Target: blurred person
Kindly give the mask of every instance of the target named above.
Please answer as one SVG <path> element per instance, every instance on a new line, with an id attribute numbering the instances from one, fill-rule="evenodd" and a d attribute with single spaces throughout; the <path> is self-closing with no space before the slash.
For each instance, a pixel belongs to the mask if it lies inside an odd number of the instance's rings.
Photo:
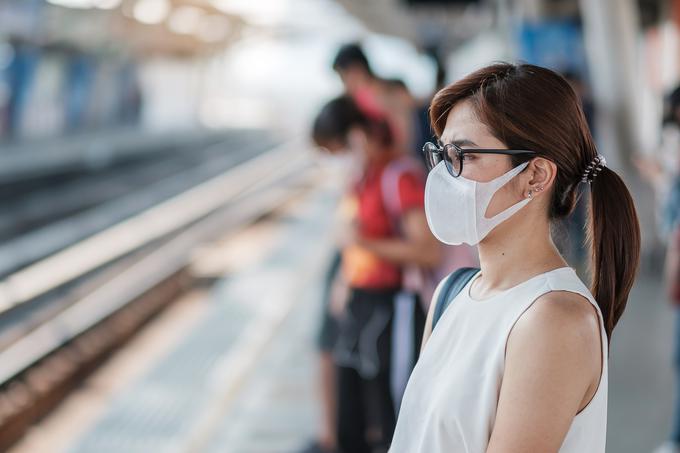
<path id="1" fill-rule="evenodd" d="M 396 78 L 385 78 L 380 80 L 385 86 L 389 92 L 395 99 L 395 103 L 403 106 L 410 110 L 412 110 L 415 106 L 416 101 L 403 79 Z"/>
<path id="2" fill-rule="evenodd" d="M 348 295 L 348 290 L 345 283 L 341 277 L 341 250 L 335 250 L 326 271 L 323 287 L 321 321 L 317 339 L 317 346 L 319 354 L 319 375 L 318 379 L 321 415 L 319 431 L 315 439 L 300 452 L 303 453 L 337 453 L 337 415 L 335 367 L 332 354 L 338 335 L 338 324 L 337 319 L 343 311 Z M 343 194 L 335 214 L 337 230 L 342 230 L 343 226 L 347 224 L 354 211 L 353 200 L 349 192 L 357 173 L 360 169 L 355 157 L 351 153 L 335 154 L 330 162 L 325 162 L 337 171 L 335 175 L 345 179 L 341 183 Z"/>
<path id="3" fill-rule="evenodd" d="M 410 116 L 410 123 L 409 128 L 411 141 L 406 154 L 413 156 L 426 169 L 426 164 L 421 149 L 423 144 L 432 139 L 431 131 L 428 118 L 429 98 L 426 103 L 421 102 L 412 95 L 404 81 L 398 78 L 383 79 L 383 82 L 389 89 L 392 97 L 396 98 L 398 104 L 408 111 Z"/>
<path id="4" fill-rule="evenodd" d="M 425 206 L 428 224 L 437 238 L 446 243 L 479 244 L 480 265 L 432 329 L 437 303 L 431 303 L 421 354 L 406 389 L 390 453 L 523 453 L 528 452 L 605 453 L 609 340 L 626 304 L 639 261 L 640 229 L 633 201 L 623 181 L 597 152 L 577 96 L 565 80 L 555 72 L 534 65 L 498 63 L 481 69 L 438 92 L 431 105 L 431 121 L 441 144 L 425 145 L 432 169 L 426 181 Z M 583 181 L 590 189 L 588 238 L 591 246 L 592 290 L 588 289 L 562 257 L 551 239 L 551 222 L 569 215 L 574 207 L 577 188 Z M 446 292 L 440 284 L 433 301 Z"/>
<path id="5" fill-rule="evenodd" d="M 669 95 L 665 101 L 660 146 L 655 154 L 648 157 L 640 156 L 636 159 L 635 163 L 642 177 L 650 183 L 655 192 L 657 221 L 660 236 L 666 238 L 670 235 L 676 221 L 680 214 L 680 87 L 676 87 Z"/>
<path id="6" fill-rule="evenodd" d="M 560 72 L 561 74 L 573 89 L 579 100 L 592 136 L 596 137 L 595 126 L 595 105 L 589 89 L 580 74 L 576 70 L 570 69 L 565 69 Z"/>
<path id="7" fill-rule="evenodd" d="M 667 244 L 664 275 L 668 299 L 676 311 L 675 334 L 673 362 L 676 375 L 675 401 L 671 432 L 668 441 L 654 451 L 657 453 L 680 453 L 680 86 L 667 97 L 664 108 L 661 145 L 657 153 L 648 158 L 638 158 L 636 164 L 641 174 L 653 187 L 657 203 L 657 213 L 659 230 L 658 234 Z"/>
<path id="8" fill-rule="evenodd" d="M 444 87 L 447 75 L 445 64 L 441 55 L 441 48 L 437 45 L 430 45 L 425 47 L 424 52 L 431 58 L 435 64 L 435 87 L 431 95 L 425 99 L 421 99 L 416 102 L 416 118 L 415 122 L 416 126 L 414 135 L 416 139 L 414 149 L 417 153 L 420 160 L 427 169 L 427 165 L 424 153 L 422 153 L 422 147 L 424 143 L 436 140 L 431 127 L 429 117 L 429 107 L 434 94 Z"/>
<path id="9" fill-rule="evenodd" d="M 339 274 L 341 258 L 338 250 L 329 265 L 325 282 L 321 325 L 318 338 L 319 358 L 319 380 L 321 395 L 322 420 L 318 438 L 301 453 L 331 453 L 337 450 L 336 428 L 335 369 L 331 355 L 337 338 L 337 318 L 342 310 L 344 292 L 338 289 L 342 287 Z M 375 117 L 389 116 L 385 113 L 395 105 L 402 104 L 402 109 L 406 109 L 408 100 L 404 95 L 402 90 L 405 86 L 397 86 L 375 76 L 363 49 L 357 44 L 353 43 L 341 46 L 334 59 L 332 66 L 343 82 L 346 94 L 352 97 L 359 108 L 368 115 Z M 387 123 L 392 137 L 399 135 L 398 131 L 403 130 L 402 115 L 393 114 Z M 347 205 L 352 203 L 344 196 L 338 211 L 341 218 L 347 211 Z M 347 176 L 349 182 L 356 177 L 357 166 L 349 166 Z M 345 153 L 344 158 L 350 157 L 350 153 Z M 330 145 L 335 149 L 336 142 Z M 393 113 L 401 109 L 392 109 Z M 392 98 L 391 102 L 386 100 Z"/>
<path id="10" fill-rule="evenodd" d="M 410 287 L 417 288 L 424 300 L 427 307 L 438 282 L 452 271 L 459 268 L 478 264 L 476 257 L 477 253 L 474 247 L 462 244 L 454 246 L 448 245 L 442 247 L 441 259 L 439 264 L 435 270 L 427 275 L 416 276 L 408 275 Z M 426 106 L 419 106 L 419 101 L 412 96 L 404 82 L 400 79 L 384 79 L 384 83 L 390 86 L 395 96 L 401 96 L 403 105 L 408 105 L 412 111 L 412 118 L 416 133 L 412 148 L 416 154 L 409 153 L 414 159 L 422 164 L 424 170 L 428 170 L 425 155 L 422 151 L 423 144 L 433 139 L 428 117 L 426 125 L 421 124 L 423 115 L 427 118 L 429 114 L 429 99 Z M 437 83 L 443 76 L 442 71 L 437 70 Z M 418 282 L 411 282 L 416 278 Z"/>
<path id="11" fill-rule="evenodd" d="M 439 245 L 428 230 L 423 207 L 423 176 L 415 165 L 400 173 L 395 185 L 390 189 L 385 183 L 385 175 L 402 162 L 404 156 L 395 147 L 391 128 L 384 117 L 367 114 L 348 96 L 341 96 L 326 104 L 315 120 L 313 134 L 315 142 L 332 154 L 352 153 L 361 164 L 361 174 L 351 190 L 354 213 L 351 222 L 344 226 L 346 231 L 339 241 L 342 250 L 341 279 L 349 291 L 343 310 L 333 310 L 340 316 L 333 354 L 337 372 L 337 440 L 340 451 L 347 453 L 359 453 L 386 450 L 393 433 L 396 416 L 396 398 L 391 381 L 393 375 L 395 307 L 403 286 L 403 267 L 410 265 L 433 267 L 439 262 Z M 425 318 L 422 306 L 414 302 L 410 335 L 413 350 L 416 354 Z M 391 211 L 386 190 L 395 190 L 399 206 L 397 214 Z M 399 337 L 408 333 L 400 331 Z"/>
<path id="12" fill-rule="evenodd" d="M 342 311 L 346 294 L 342 290 L 343 285 L 340 274 L 341 253 L 338 249 L 334 255 L 328 268 L 325 282 L 321 324 L 317 343 L 319 351 L 319 382 L 321 393 L 321 405 L 322 419 L 318 438 L 302 451 L 302 453 L 334 453 L 337 449 L 336 426 L 336 397 L 335 366 L 331 355 L 337 339 L 337 317 Z M 380 79 L 375 76 L 364 52 L 358 44 L 346 44 L 339 49 L 334 59 L 332 66 L 341 79 L 346 93 L 354 97 L 355 102 L 370 115 L 379 116 L 384 115 L 384 106 L 378 95 Z M 352 202 L 344 195 L 337 213 L 340 218 L 347 213 L 348 207 Z M 347 169 L 347 177 L 349 181 L 355 178 L 356 166 Z M 344 153 L 344 159 L 351 158 L 351 153 Z M 389 126 L 395 128 L 391 131 L 394 135 L 396 126 Z M 333 153 L 337 159 L 339 153 Z M 335 149 L 336 143 L 330 146 Z"/>
<path id="13" fill-rule="evenodd" d="M 362 111 L 370 115 L 386 117 L 393 134 L 393 147 L 408 155 L 413 143 L 414 126 L 412 115 L 413 107 L 410 94 L 403 81 L 387 80 L 376 75 L 373 70 L 361 46 L 355 42 L 341 46 L 333 61 L 332 66 L 340 78 L 347 94 L 352 97 Z"/>
<path id="14" fill-rule="evenodd" d="M 669 440 L 655 450 L 655 453 L 680 453 L 680 309 L 680 221 L 676 218 L 674 225 L 671 229 L 668 239 L 668 246 L 666 254 L 664 278 L 666 282 L 667 296 L 676 311 L 673 361 L 676 377 L 676 384 L 674 406 L 671 431 Z"/>
<path id="15" fill-rule="evenodd" d="M 413 133 L 418 127 L 418 119 L 414 119 L 412 113 L 416 109 L 415 102 L 405 83 L 399 79 L 383 79 L 375 75 L 361 46 L 355 43 L 342 45 L 334 58 L 332 66 L 342 80 L 347 95 L 351 96 L 361 111 L 372 117 L 386 117 L 393 140 L 397 137 L 394 147 L 399 148 L 408 156 L 410 150 L 421 148 L 422 140 L 417 145 L 411 143 L 406 147 L 407 137 L 414 137 Z M 338 252 L 330 263 L 325 282 L 325 291 L 321 325 L 318 341 L 319 355 L 319 381 L 321 392 L 321 404 L 322 414 L 321 427 L 318 439 L 305 448 L 302 453 L 333 453 L 337 447 L 337 440 L 335 436 L 335 411 L 336 407 L 334 369 L 332 358 L 332 352 L 337 336 L 337 324 L 336 317 L 340 314 L 344 292 L 338 289 L 343 285 L 338 283 L 340 257 Z M 462 252 L 457 253 L 455 262 L 446 261 L 445 265 L 457 265 L 469 263 L 471 254 Z M 429 300 L 428 290 L 432 292 L 434 286 L 427 282 L 414 283 L 425 288 L 426 300 Z M 350 181 L 356 177 L 357 165 L 352 165 L 347 174 Z M 401 382 L 393 385 L 402 389 L 396 393 L 403 393 L 406 377 L 400 377 Z M 338 212 L 346 213 L 347 205 L 352 203 L 345 198 Z M 417 152 L 419 159 L 421 153 Z M 331 147 L 336 147 L 335 142 Z"/>

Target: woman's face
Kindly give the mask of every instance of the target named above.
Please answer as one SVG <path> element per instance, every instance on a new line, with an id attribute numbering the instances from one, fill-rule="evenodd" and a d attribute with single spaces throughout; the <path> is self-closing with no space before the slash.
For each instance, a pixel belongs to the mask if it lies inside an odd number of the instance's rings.
<path id="1" fill-rule="evenodd" d="M 449 112 L 445 128 L 440 137 L 441 144 L 454 143 L 464 149 L 469 148 L 508 148 L 505 144 L 493 136 L 486 125 L 479 121 L 468 100 L 455 105 Z M 504 174 L 512 169 L 511 156 L 499 154 L 465 154 L 461 176 L 471 180 L 482 182 L 488 182 Z M 519 181 L 521 174 L 500 189 L 492 199 L 487 210 L 486 217 L 491 217 L 524 198 L 524 190 Z"/>

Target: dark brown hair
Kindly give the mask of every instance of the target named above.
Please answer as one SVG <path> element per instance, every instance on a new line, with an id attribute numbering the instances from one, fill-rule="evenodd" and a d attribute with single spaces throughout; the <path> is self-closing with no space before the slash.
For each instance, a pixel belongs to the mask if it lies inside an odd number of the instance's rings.
<path id="1" fill-rule="evenodd" d="M 346 94 L 333 99 L 324 105 L 314 120 L 312 128 L 312 138 L 317 145 L 324 146 L 333 141 L 346 145 L 347 138 L 350 130 L 354 127 L 360 127 L 371 137 L 375 139 L 384 147 L 389 147 L 393 145 L 394 140 L 391 128 L 386 118 L 376 114 L 370 114 L 362 111 L 355 101 Z"/>
<path id="2" fill-rule="evenodd" d="M 435 134 L 441 137 L 448 115 L 454 105 L 464 100 L 469 101 L 481 122 L 485 124 L 494 136 L 512 149 L 530 149 L 557 165 L 557 173 L 548 215 L 551 220 L 566 217 L 573 211 L 576 202 L 578 185 L 586 168 L 598 154 L 578 98 L 566 80 L 558 74 L 548 69 L 528 64 L 499 63 L 481 69 L 442 89 L 435 96 L 430 107 L 430 117 Z M 614 171 L 605 167 L 591 183 L 586 241 L 591 250 L 590 272 L 592 276 L 591 291 L 602 312 L 608 339 L 622 314 L 638 268 L 640 248 L 640 232 L 638 219 L 632 198 L 624 182 Z M 513 165 L 517 165 L 533 156 L 513 157 Z"/>

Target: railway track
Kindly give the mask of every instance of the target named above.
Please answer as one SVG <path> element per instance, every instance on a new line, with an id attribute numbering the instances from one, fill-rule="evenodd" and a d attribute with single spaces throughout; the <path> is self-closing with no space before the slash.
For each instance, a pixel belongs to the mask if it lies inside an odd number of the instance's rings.
<path id="1" fill-rule="evenodd" d="M 199 244 L 261 218 L 309 188 L 304 179 L 313 165 L 300 142 L 290 142 L 262 152 L 174 196 L 7 276 L 0 284 L 0 451 L 18 440 L 28 427 L 45 415 L 118 347 L 134 334 L 141 326 L 194 283 L 189 268 L 192 252 Z"/>
<path id="2" fill-rule="evenodd" d="M 124 155 L 107 165 L 88 169 L 74 166 L 55 174 L 18 181 L 0 179 L 0 278 L 135 214 L 196 185 L 274 146 L 277 142 L 271 135 L 262 131 L 230 131 L 223 134 L 194 139 L 191 144 L 168 146 L 164 151 L 140 152 L 138 156 Z"/>

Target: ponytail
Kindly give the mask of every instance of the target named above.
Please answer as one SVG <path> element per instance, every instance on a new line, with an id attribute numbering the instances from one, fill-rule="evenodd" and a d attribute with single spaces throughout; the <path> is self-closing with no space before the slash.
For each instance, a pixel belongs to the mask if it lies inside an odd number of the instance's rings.
<path id="1" fill-rule="evenodd" d="M 592 278 L 591 291 L 602 312 L 607 337 L 611 342 L 611 335 L 623 312 L 638 268 L 640 253 L 640 229 L 637 215 L 632 198 L 623 180 L 613 171 L 605 166 L 591 184 L 591 200 L 588 211 L 588 223 L 586 239 L 591 251 L 590 269 Z"/>

